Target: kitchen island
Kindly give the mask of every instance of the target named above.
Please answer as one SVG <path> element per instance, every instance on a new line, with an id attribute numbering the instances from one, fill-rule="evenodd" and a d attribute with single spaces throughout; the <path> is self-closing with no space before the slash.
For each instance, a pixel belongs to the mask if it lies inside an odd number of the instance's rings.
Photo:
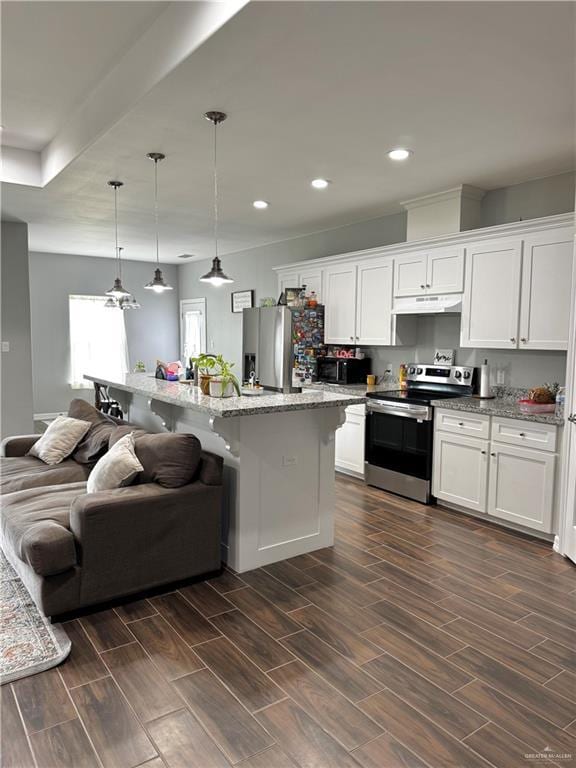
<path id="1" fill-rule="evenodd" d="M 204 449 L 222 456 L 224 461 L 224 494 L 222 558 L 238 573 L 332 545 L 334 534 L 334 435 L 345 419 L 345 407 L 366 401 L 363 396 L 315 390 L 292 394 L 267 393 L 263 395 L 219 399 L 206 396 L 192 385 L 155 379 L 149 374 L 127 374 L 115 381 L 103 376 L 84 376 L 89 380 L 107 387 L 109 395 L 121 404 L 127 420 L 150 431 L 193 432 L 200 440 Z"/>

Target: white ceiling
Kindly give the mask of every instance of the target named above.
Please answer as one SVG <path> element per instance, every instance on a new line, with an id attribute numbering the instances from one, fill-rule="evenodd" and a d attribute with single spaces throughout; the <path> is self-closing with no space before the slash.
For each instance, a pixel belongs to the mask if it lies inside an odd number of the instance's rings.
<path id="1" fill-rule="evenodd" d="M 153 259 L 152 164 L 143 157 L 150 150 L 164 151 L 168 157 L 160 167 L 162 261 L 173 262 L 184 252 L 201 257 L 211 256 L 211 127 L 201 116 L 208 108 L 222 108 L 230 115 L 219 131 L 222 204 L 222 252 L 230 252 L 398 211 L 400 200 L 466 183 L 488 190 L 574 168 L 574 4 L 561 2 L 403 2 L 256 2 L 245 7 L 44 188 L 3 185 L 4 213 L 29 222 L 30 249 L 102 256 L 113 256 L 112 195 L 105 181 L 116 176 L 126 183 L 121 192 L 121 236 L 127 258 Z M 78 58 L 77 50 L 65 51 L 58 105 L 44 120 L 38 106 L 52 86 L 36 63 L 34 79 L 19 78 L 19 98 L 9 70 L 4 123 L 13 142 L 46 141 L 61 117 L 64 86 Z M 47 3 L 56 18 L 75 5 L 74 23 L 87 47 L 102 36 L 103 23 L 94 21 L 101 8 L 104 19 L 111 5 L 134 6 L 138 24 L 115 37 L 117 47 L 159 12 L 157 2 L 147 18 L 139 3 Z M 24 28 L 17 27 L 22 59 L 56 60 L 53 41 L 36 33 L 32 50 Z M 415 154 L 406 164 L 393 164 L 384 153 L 397 144 L 411 147 Z M 92 73 L 103 72 L 115 55 L 110 44 L 97 65 L 92 51 Z M 70 88 L 75 103 L 81 90 L 91 86 L 87 67 Z M 334 181 L 326 191 L 312 191 L 308 181 L 321 175 Z M 255 211 L 250 203 L 260 197 L 272 203 L 267 211 Z M 2 37 L 14 35 L 8 13 Z M 18 114 L 20 122 L 10 123 L 10 114 Z"/>
<path id="2" fill-rule="evenodd" d="M 2 32 L 2 123 L 5 127 L 2 138 L 4 144 L 39 151 L 48 143 L 89 91 L 93 89 L 126 49 L 130 48 L 166 5 L 160 2 L 120 2 L 3 2 L 1 8 Z"/>

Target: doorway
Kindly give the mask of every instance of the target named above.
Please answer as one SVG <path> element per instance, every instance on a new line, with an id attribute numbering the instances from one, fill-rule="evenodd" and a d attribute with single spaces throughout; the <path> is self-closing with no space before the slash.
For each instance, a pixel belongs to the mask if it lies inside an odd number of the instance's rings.
<path id="1" fill-rule="evenodd" d="M 206 298 L 180 300 L 180 347 L 183 365 L 187 365 L 190 357 L 195 357 L 202 353 L 206 352 Z"/>

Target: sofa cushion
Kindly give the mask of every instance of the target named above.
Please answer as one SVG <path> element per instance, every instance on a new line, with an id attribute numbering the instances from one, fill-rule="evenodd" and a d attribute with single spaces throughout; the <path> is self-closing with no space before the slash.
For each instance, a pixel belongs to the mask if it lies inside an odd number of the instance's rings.
<path id="1" fill-rule="evenodd" d="M 69 456 L 92 425 L 88 422 L 66 416 L 58 416 L 51 422 L 46 430 L 30 449 L 29 455 L 40 459 L 47 464 L 54 465 L 59 463 Z"/>
<path id="2" fill-rule="evenodd" d="M 95 463 L 107 451 L 109 438 L 113 431 L 117 428 L 117 424 L 110 418 L 86 401 L 78 398 L 72 400 L 68 412 L 69 417 L 89 422 L 91 426 L 86 434 L 78 444 L 72 454 L 72 458 L 79 463 L 86 464 Z"/>
<path id="3" fill-rule="evenodd" d="M 59 484 L 72 483 L 86 480 L 90 471 L 90 467 L 78 463 L 70 458 L 63 461 L 56 465 L 49 465 L 32 456 L 0 457 L 0 495 L 27 489 Z"/>
<path id="4" fill-rule="evenodd" d="M 191 482 L 196 474 L 201 460 L 201 443 L 193 434 L 185 433 L 140 433 L 128 427 L 119 427 L 111 437 L 110 444 L 112 445 L 119 439 L 130 431 L 134 431 L 136 455 L 144 468 L 138 479 L 141 483 L 154 482 L 166 488 L 178 488 Z"/>
<path id="5" fill-rule="evenodd" d="M 129 433 L 116 442 L 106 454 L 100 458 L 89 477 L 87 485 L 87 493 L 92 493 L 120 488 L 131 484 L 134 479 L 144 468 L 136 456 L 133 433 Z"/>
<path id="6" fill-rule="evenodd" d="M 77 564 L 77 555 L 74 536 L 70 529 L 70 507 L 76 497 L 85 493 L 86 485 L 83 481 L 62 486 L 50 486 L 40 489 L 28 489 L 6 495 L 2 499 L 2 539 L 6 541 L 13 552 L 39 575 L 50 576 L 66 571 Z"/>

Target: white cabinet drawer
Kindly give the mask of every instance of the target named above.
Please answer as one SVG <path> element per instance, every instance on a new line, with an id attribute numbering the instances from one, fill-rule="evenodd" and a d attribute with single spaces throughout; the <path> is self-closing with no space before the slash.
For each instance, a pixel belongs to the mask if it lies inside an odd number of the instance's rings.
<path id="1" fill-rule="evenodd" d="M 435 429 L 443 431 L 477 437 L 483 439 L 488 439 L 490 432 L 490 417 L 482 414 L 475 414 L 468 412 L 452 410 L 435 409 Z"/>
<path id="2" fill-rule="evenodd" d="M 556 451 L 557 430 L 556 426 L 536 422 L 524 421 L 499 417 L 493 417 L 492 422 L 491 439 L 498 442 L 523 447 L 527 447 L 552 452 Z"/>

